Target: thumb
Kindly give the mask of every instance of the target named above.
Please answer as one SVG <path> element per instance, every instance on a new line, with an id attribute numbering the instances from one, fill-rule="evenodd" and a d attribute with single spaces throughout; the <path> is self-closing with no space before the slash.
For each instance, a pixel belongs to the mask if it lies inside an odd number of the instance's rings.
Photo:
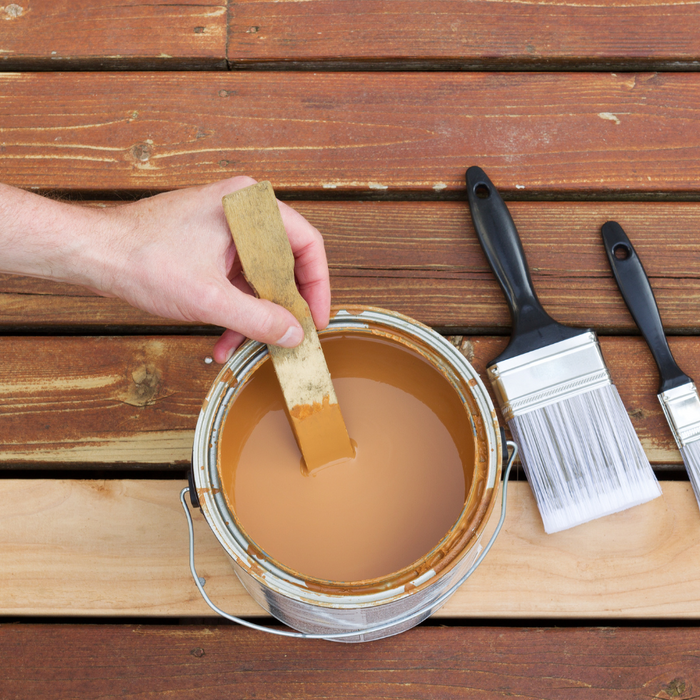
<path id="1" fill-rule="evenodd" d="M 300 324 L 290 311 L 266 299 L 259 299 L 230 285 L 224 292 L 225 298 L 212 309 L 212 313 L 207 320 L 213 324 L 221 326 L 263 343 L 285 347 L 296 347 L 303 340 L 304 334 Z"/>

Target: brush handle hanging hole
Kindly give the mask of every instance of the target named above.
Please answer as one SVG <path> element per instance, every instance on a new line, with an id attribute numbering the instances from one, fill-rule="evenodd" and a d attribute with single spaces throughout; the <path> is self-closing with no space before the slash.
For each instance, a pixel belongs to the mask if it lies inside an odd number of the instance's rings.
<path id="1" fill-rule="evenodd" d="M 491 194 L 490 189 L 487 184 L 483 183 L 478 183 L 474 188 L 474 192 L 476 196 L 480 199 L 486 199 L 490 198 Z"/>
<path id="2" fill-rule="evenodd" d="M 624 243 L 618 243 L 614 245 L 612 250 L 613 254 L 617 260 L 627 260 L 631 256 L 632 252 L 630 246 Z"/>

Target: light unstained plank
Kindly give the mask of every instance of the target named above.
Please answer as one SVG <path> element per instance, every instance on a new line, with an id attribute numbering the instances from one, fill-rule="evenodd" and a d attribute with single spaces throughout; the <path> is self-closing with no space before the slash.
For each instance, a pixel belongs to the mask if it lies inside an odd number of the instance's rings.
<path id="1" fill-rule="evenodd" d="M 510 319 L 505 300 L 479 246 L 466 202 L 299 202 L 292 204 L 323 233 L 330 267 L 334 303 L 369 304 L 399 311 L 431 326 L 475 332 L 508 333 Z M 567 202 L 512 202 L 508 204 L 523 241 L 536 290 L 548 311 L 562 323 L 594 327 L 602 332 L 631 333 L 637 332 L 613 280 L 600 237 L 600 228 L 606 220 L 617 220 L 624 226 L 638 251 L 654 288 L 667 333 L 694 334 L 700 332 L 700 203 Z M 0 328 L 10 330 L 67 326 L 104 332 L 106 327 L 174 328 L 185 325 L 143 313 L 117 299 L 98 297 L 83 288 L 0 274 Z"/>
<path id="2" fill-rule="evenodd" d="M 153 191 L 209 182 L 237 173 L 270 180 L 278 193 L 324 192 L 391 195 L 413 193 L 433 194 L 462 191 L 466 167 L 479 163 L 497 185 L 507 194 L 569 196 L 657 195 L 698 196 L 700 177 L 700 73 L 473 73 L 469 72 L 369 73 L 210 72 L 206 73 L 70 73 L 7 74 L 0 76 L 3 122 L 0 181 L 29 188 L 92 191 L 114 190 Z"/>
<path id="3" fill-rule="evenodd" d="M 90 0 L 23 0 L 0 7 L 0 20 L 3 28 L 0 70 L 98 70 L 121 68 L 144 70 L 149 69 L 226 69 L 227 3 L 215 0 L 190 0 L 186 3 L 173 3 L 166 0 L 124 0 L 118 3 L 103 3 Z"/>
<path id="4" fill-rule="evenodd" d="M 4 564 L 0 573 L 0 615 L 201 616 L 210 613 L 191 580 L 188 564 L 187 529 L 178 494 L 185 483 L 166 481 L 1 480 L 0 491 L 4 505 L 0 528 Z M 506 523 L 491 552 L 469 580 L 438 613 L 441 617 L 512 618 L 697 619 L 700 615 L 700 601 L 695 584 L 699 576 L 700 544 L 696 535 L 700 514 L 689 483 L 663 482 L 664 496 L 641 506 L 553 535 L 545 534 L 527 483 L 510 483 Z M 195 516 L 195 553 L 198 575 L 205 578 L 207 592 L 220 607 L 230 613 L 253 616 L 263 614 L 236 579 L 229 559 L 200 515 Z M 492 529 L 497 518 L 495 514 L 487 526 Z"/>
<path id="5" fill-rule="evenodd" d="M 291 696 L 296 698 L 361 697 L 365 700 L 448 700 L 467 696 L 491 699 L 525 695 L 543 700 L 583 699 L 592 700 L 611 694 L 619 700 L 689 698 L 700 683 L 700 661 L 697 654 L 698 628 L 602 627 L 483 627 L 479 626 L 419 627 L 396 637 L 366 644 L 344 645 L 315 640 L 285 639 L 233 626 L 169 625 L 6 624 L 0 626 L 0 692 L 6 697 L 53 699 L 110 697 L 118 686 L 120 697 L 133 700 L 147 694 L 152 698 L 218 700 L 222 697 L 269 699 Z"/>
<path id="6" fill-rule="evenodd" d="M 595 3 L 563 3 L 547 0 L 536 4 L 510 1 L 388 0 L 277 2 L 270 0 L 232 2 L 228 56 L 235 67 L 297 64 L 390 67 L 437 67 L 443 68 L 493 67 L 541 68 L 594 66 L 607 68 L 646 65 L 674 68 L 695 66 L 700 55 L 700 19 L 692 6 L 663 0 Z"/>
<path id="7" fill-rule="evenodd" d="M 138 337 L 58 338 L 6 337 L 0 345 L 0 364 L 3 368 L 3 379 L 0 385 L 0 465 L 5 468 L 23 467 L 69 469 L 77 465 L 98 465 L 102 468 L 131 468 L 152 464 L 180 467 L 189 464 L 195 427 L 201 404 L 220 368 L 206 361 L 215 339 L 208 337 Z M 642 339 L 603 337 L 601 344 L 605 359 L 649 459 L 661 469 L 682 465 L 681 458 L 656 396 L 659 375 Z M 467 336 L 452 338 L 483 378 L 495 404 L 485 373 L 486 363 L 498 355 L 508 342 L 506 338 Z M 700 377 L 700 338 L 672 337 L 671 346 L 681 367 L 691 376 Z"/>

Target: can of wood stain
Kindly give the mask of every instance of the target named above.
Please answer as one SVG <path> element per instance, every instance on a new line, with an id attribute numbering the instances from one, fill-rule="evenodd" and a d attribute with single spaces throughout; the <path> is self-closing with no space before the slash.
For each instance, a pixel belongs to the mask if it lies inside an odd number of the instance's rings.
<path id="1" fill-rule="evenodd" d="M 252 413 L 242 409 L 235 420 L 231 417 L 253 389 L 252 379 L 267 360 L 267 346 L 251 341 L 246 342 L 221 370 L 203 403 L 195 434 L 191 486 L 194 504 L 198 501 L 205 519 L 231 560 L 236 574 L 248 592 L 263 609 L 287 625 L 306 634 L 351 642 L 367 641 L 400 633 L 427 618 L 445 602 L 445 596 L 474 564 L 482 549 L 481 538 L 496 501 L 504 448 L 493 404 L 475 369 L 455 347 L 431 329 L 398 313 L 369 307 L 335 309 L 328 327 L 319 334 L 330 359 L 334 348 L 358 348 L 364 342 L 380 344 L 379 360 L 368 363 L 371 378 L 394 385 L 397 392 L 407 389 L 421 400 L 434 401 L 436 413 L 444 418 L 449 433 L 455 440 L 464 475 L 464 486 L 455 515 L 432 541 L 416 551 L 406 549 L 407 562 L 381 553 L 394 553 L 395 546 L 374 553 L 379 568 L 344 569 L 342 556 L 337 568 L 324 568 L 302 554 L 296 565 L 286 554 L 280 556 L 274 531 L 270 540 L 259 540 L 253 523 L 256 512 L 246 516 L 243 509 L 244 491 L 232 493 L 232 483 L 248 478 L 221 463 L 245 450 L 245 439 L 231 452 L 225 445 L 240 429 L 241 417 Z M 401 375 L 404 356 L 428 366 L 450 394 L 425 399 L 424 375 L 411 371 L 402 379 L 390 378 Z M 426 526 L 415 522 L 421 507 L 409 512 L 399 540 L 413 542 Z M 428 494 L 431 482 L 439 479 L 437 465 L 428 463 L 425 484 L 417 488 Z M 369 559 L 376 537 L 360 542 L 358 560 Z M 337 389 L 352 438 L 353 428 L 350 400 L 343 401 L 342 392 Z M 399 471 L 396 482 L 417 478 Z M 342 384 L 329 360 L 335 384 Z M 355 507 L 359 520 L 364 506 Z M 312 529 L 303 524 L 302 535 Z M 364 448 L 360 440 L 358 455 Z"/>

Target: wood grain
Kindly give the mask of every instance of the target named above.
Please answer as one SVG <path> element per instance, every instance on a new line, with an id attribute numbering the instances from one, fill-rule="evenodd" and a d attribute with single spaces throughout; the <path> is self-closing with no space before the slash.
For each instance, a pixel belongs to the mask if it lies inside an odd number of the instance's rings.
<path id="1" fill-rule="evenodd" d="M 162 0 L 124 0 L 116 4 L 96 2 L 92 0 L 20 0 L 20 3 L 9 3 L 0 8 L 0 21 L 3 29 L 0 62 L 0 70 L 99 70 L 125 68 L 133 70 L 164 69 L 226 69 L 227 3 L 210 0 L 192 0 L 178 4 Z"/>
<path id="2" fill-rule="evenodd" d="M 252 66 L 268 68 L 292 64 L 325 68 L 333 65 L 358 69 L 394 67 L 398 69 L 434 68 L 449 69 L 511 67 L 526 69 L 565 67 L 619 68 L 642 65 L 674 69 L 695 66 L 700 55 L 700 19 L 692 6 L 677 2 L 634 0 L 623 2 L 590 2 L 562 3 L 552 0 L 539 2 L 431 0 L 313 0 L 305 2 L 274 2 L 270 0 L 246 0 L 232 3 L 228 57 L 235 67 Z"/>
<path id="3" fill-rule="evenodd" d="M 399 311 L 430 325 L 454 332 L 509 333 L 510 319 L 505 300 L 478 244 L 466 202 L 299 202 L 292 204 L 323 233 L 330 267 L 333 302 L 343 304 L 365 303 Z M 543 304 L 556 319 L 567 324 L 594 327 L 602 333 L 633 333 L 637 332 L 614 282 L 600 237 L 600 226 L 607 220 L 618 220 L 629 233 L 651 280 L 668 334 L 698 334 L 700 330 L 700 203 L 572 202 L 508 202 L 521 236 L 536 288 Z M 188 325 L 155 317 L 135 309 L 120 300 L 98 297 L 83 288 L 0 274 L 0 330 L 15 332 L 49 328 L 59 332 L 61 327 L 101 333 L 127 329 L 157 330 L 183 328 Z"/>
<path id="4" fill-rule="evenodd" d="M 187 528 L 178 495 L 184 481 L 146 481 L 4 480 L 0 484 L 4 508 L 0 526 L 4 563 L 0 573 L 0 615 L 127 616 L 131 615 L 188 617 L 209 614 L 192 581 L 187 562 Z M 437 615 L 441 617 L 512 619 L 518 618 L 698 619 L 700 607 L 695 584 L 699 576 L 700 544 L 696 535 L 700 515 L 689 482 L 662 482 L 663 496 L 647 504 L 553 535 L 545 535 L 528 484 L 511 482 L 505 526 L 485 561 Z M 227 556 L 199 514 L 195 523 L 197 573 L 206 579 L 206 589 L 214 601 L 228 613 L 255 616 L 262 613 L 236 579 Z"/>
<path id="5" fill-rule="evenodd" d="M 297 698 L 337 698 L 443 700 L 467 696 L 492 699 L 523 695 L 544 700 L 595 700 L 608 694 L 623 700 L 651 697 L 661 699 L 694 697 L 700 678 L 697 644 L 698 628 L 590 627 L 575 628 L 529 627 L 420 627 L 396 637 L 366 644 L 343 645 L 311 640 L 283 639 L 236 627 L 217 625 L 4 625 L 0 626 L 0 692 L 4 697 L 55 700 L 78 696 L 85 699 L 111 696 L 117 687 L 122 698 L 134 700 L 147 692 L 149 697 L 173 700 L 253 697 L 264 700 L 289 696 Z"/>
<path id="6" fill-rule="evenodd" d="M 50 338 L 3 338 L 2 348 L 9 362 L 5 367 L 0 393 L 0 418 L 5 464 L 66 465 L 73 463 L 110 465 L 117 468 L 130 464 L 188 463 L 197 416 L 203 399 L 219 368 L 207 359 L 213 346 L 214 338 Z"/>
<path id="7" fill-rule="evenodd" d="M 700 73 L 368 73 L 210 72 L 206 74 L 163 72 L 159 73 L 40 73 L 0 75 L 3 126 L 0 167 L 0 180 L 23 187 L 88 192 L 118 190 L 141 192 L 201 184 L 239 173 L 271 181 L 278 194 L 316 192 L 384 196 L 429 195 L 462 192 L 465 168 L 479 163 L 504 194 L 524 196 L 588 197 L 651 196 L 698 197 L 700 177 Z"/>
<path id="8" fill-rule="evenodd" d="M 189 464 L 196 421 L 203 400 L 220 367 L 206 361 L 215 339 L 207 337 L 163 337 L 64 337 L 5 337 L 0 344 L 0 364 L 3 368 L 3 379 L 0 385 L 0 464 L 4 469 L 45 467 L 59 469 L 80 467 L 125 469 L 151 465 L 182 467 Z M 605 359 L 649 459 L 661 470 L 683 464 L 657 398 L 658 375 L 650 353 L 641 338 L 604 337 L 600 341 Z M 462 336 L 452 338 L 485 381 L 485 365 L 503 349 L 508 339 L 483 336 Z M 674 337 L 669 341 L 678 363 L 691 377 L 700 378 L 700 338 Z"/>

